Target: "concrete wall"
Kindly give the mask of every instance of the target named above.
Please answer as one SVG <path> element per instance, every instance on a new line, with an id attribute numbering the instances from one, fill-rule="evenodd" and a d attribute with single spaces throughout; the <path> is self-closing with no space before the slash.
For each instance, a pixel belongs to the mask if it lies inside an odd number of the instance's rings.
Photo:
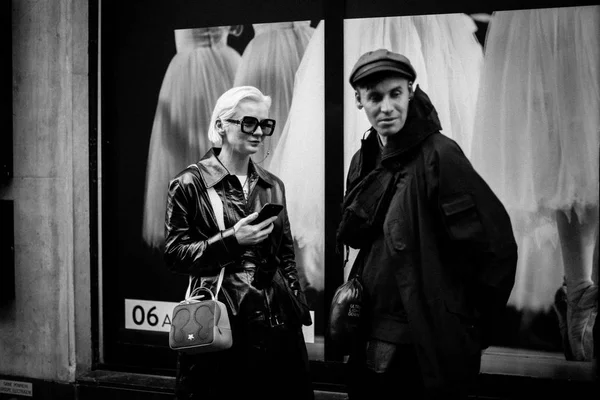
<path id="1" fill-rule="evenodd" d="M 88 141 L 89 127 L 88 58 L 88 0 L 12 0 L 13 130 L 14 178 L 8 186 L 0 189 L 0 199 L 14 199 L 15 272 L 16 300 L 0 309 L 0 374 L 70 382 L 91 368 L 91 329 L 90 294 Z"/>

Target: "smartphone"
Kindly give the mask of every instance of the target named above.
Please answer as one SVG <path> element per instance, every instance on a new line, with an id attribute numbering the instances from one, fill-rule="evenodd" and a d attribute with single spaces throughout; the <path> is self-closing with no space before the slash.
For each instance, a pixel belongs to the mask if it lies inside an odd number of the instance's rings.
<path id="1" fill-rule="evenodd" d="M 283 208 L 282 204 L 265 203 L 259 213 L 258 217 L 250 223 L 253 225 L 257 224 L 271 217 L 275 216 L 279 214 Z"/>

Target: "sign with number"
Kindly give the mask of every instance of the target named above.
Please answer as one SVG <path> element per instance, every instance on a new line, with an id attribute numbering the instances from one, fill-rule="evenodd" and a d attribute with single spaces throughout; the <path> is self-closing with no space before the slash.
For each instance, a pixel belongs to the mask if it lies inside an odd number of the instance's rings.
<path id="1" fill-rule="evenodd" d="M 171 322 L 172 309 L 179 303 L 173 302 L 149 301 L 145 300 L 125 299 L 125 329 L 166 332 L 170 332 Z"/>

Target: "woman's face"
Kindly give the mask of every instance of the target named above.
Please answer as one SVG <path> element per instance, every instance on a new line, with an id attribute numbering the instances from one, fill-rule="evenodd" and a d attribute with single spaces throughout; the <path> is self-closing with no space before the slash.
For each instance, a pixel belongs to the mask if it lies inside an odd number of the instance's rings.
<path id="1" fill-rule="evenodd" d="M 224 125 L 225 134 L 222 136 L 223 142 L 222 147 L 240 156 L 247 156 L 256 153 L 261 145 L 264 137 L 259 125 L 253 134 L 249 134 L 242 132 L 240 124 L 232 123 L 228 123 Z M 264 119 L 268 118 L 268 109 L 265 104 L 251 100 L 245 100 L 239 103 L 234 114 L 230 119 L 235 120 L 241 120 L 244 116 L 255 117 L 260 121 Z"/>

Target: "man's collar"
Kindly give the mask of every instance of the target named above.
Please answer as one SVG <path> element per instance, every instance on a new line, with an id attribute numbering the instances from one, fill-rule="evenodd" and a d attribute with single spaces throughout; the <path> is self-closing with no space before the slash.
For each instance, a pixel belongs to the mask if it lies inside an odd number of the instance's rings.
<path id="1" fill-rule="evenodd" d="M 208 188 L 212 187 L 221 181 L 225 176 L 229 175 L 229 171 L 225 167 L 220 161 L 217 156 L 220 153 L 221 149 L 213 146 L 198 163 L 200 173 L 206 187 Z M 268 186 L 273 186 L 273 180 L 268 172 L 264 168 L 254 163 L 250 158 L 248 174 L 252 176 L 253 174 L 257 175 L 258 179 Z"/>

